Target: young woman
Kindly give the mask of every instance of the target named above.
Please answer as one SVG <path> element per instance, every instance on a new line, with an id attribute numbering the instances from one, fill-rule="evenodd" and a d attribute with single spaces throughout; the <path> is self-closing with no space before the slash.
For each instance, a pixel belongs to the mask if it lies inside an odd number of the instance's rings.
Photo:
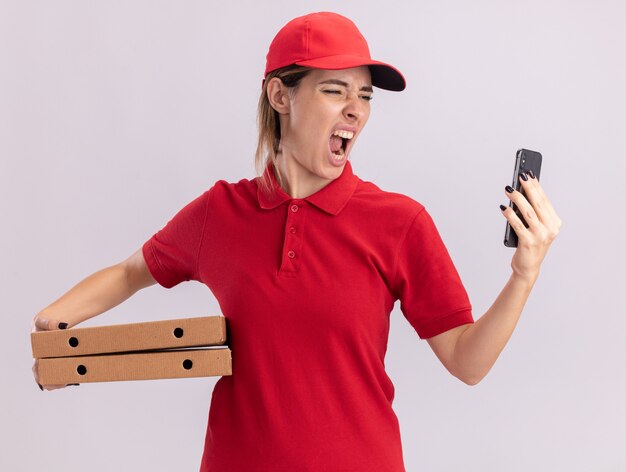
<path id="1" fill-rule="evenodd" d="M 451 373 L 467 384 L 474 385 L 487 374 L 511 335 L 561 222 L 535 177 L 523 175 L 520 182 L 529 199 L 507 186 L 504 193 L 521 209 L 528 223 L 528 229 L 509 207 L 500 209 L 520 237 L 511 263 L 512 276 L 487 312 L 474 323 L 468 296 L 430 216 L 421 204 L 401 194 L 386 192 L 354 175 L 349 159 L 351 150 L 368 120 L 373 87 L 399 91 L 405 88 L 404 78 L 394 67 L 371 59 L 366 41 L 351 20 L 333 13 L 316 13 L 293 19 L 277 35 L 270 46 L 259 107 L 259 142 L 256 156 L 260 177 L 235 183 L 220 181 L 185 207 L 126 261 L 92 274 L 34 317 L 35 330 L 64 329 L 116 306 L 142 288 L 158 283 L 168 288 L 187 280 L 200 280 L 212 291 L 228 321 L 234 375 L 218 379 L 212 395 L 201 471 L 404 471 L 398 421 L 391 406 L 395 390 L 384 369 L 390 314 L 396 300 L 400 300 L 403 314 Z"/>

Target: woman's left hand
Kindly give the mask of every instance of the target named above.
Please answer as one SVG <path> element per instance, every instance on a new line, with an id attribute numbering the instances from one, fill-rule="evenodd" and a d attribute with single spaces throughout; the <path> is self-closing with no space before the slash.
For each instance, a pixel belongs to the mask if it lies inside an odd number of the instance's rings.
<path id="1" fill-rule="evenodd" d="M 528 199 L 520 192 L 512 190 L 508 185 L 505 189 L 506 195 L 517 207 L 528 224 L 528 229 L 510 206 L 502 212 L 518 236 L 518 246 L 512 259 L 511 264 L 514 274 L 534 283 L 539 274 L 541 264 L 551 244 L 556 237 L 562 225 L 561 221 L 535 176 L 525 174 L 519 177 L 523 189 Z"/>

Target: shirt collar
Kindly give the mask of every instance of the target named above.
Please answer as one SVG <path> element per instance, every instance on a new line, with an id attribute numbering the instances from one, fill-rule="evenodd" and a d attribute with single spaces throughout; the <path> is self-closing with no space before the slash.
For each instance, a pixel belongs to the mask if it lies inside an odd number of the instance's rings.
<path id="1" fill-rule="evenodd" d="M 327 213 L 334 215 L 338 215 L 345 206 L 355 191 L 359 180 L 353 173 L 350 161 L 347 161 L 341 175 L 320 190 L 309 196 L 302 199 L 314 205 Z M 283 203 L 294 199 L 282 189 L 275 179 L 273 164 L 269 162 L 264 172 L 264 176 L 269 177 L 272 189 L 269 194 L 262 189 L 257 180 L 257 194 L 260 207 L 264 209 L 273 209 Z"/>

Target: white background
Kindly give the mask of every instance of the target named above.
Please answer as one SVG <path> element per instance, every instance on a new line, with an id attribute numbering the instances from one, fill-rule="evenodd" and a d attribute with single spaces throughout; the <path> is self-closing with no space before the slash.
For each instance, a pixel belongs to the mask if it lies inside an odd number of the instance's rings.
<path id="1" fill-rule="evenodd" d="M 312 11 L 333 10 L 352 18 L 369 41 L 373 57 L 393 64 L 405 74 L 409 86 L 402 94 L 376 90 L 370 120 L 351 157 L 355 173 L 387 190 L 404 193 L 425 204 L 438 226 L 469 293 L 476 319 L 490 306 L 508 278 L 513 250 L 502 245 L 505 222 L 497 205 L 508 203 L 503 187 L 511 182 L 515 150 L 523 147 L 543 152 L 542 184 L 564 222 L 513 337 L 490 374 L 478 386 L 468 387 L 448 374 L 395 305 L 386 364 L 397 391 L 393 406 L 400 420 L 407 471 L 626 471 L 626 411 L 624 289 L 624 188 L 626 131 L 626 7 L 619 1 L 529 1 L 309 2 L 293 0 L 260 2 L 160 1 L 12 1 L 0 1 L 0 243 L 3 253 L 0 275 L 3 331 L 1 335 L 0 470 L 12 471 L 194 471 L 200 464 L 213 378 L 83 385 L 43 394 L 32 380 L 29 332 L 32 317 L 87 275 L 125 259 L 186 204 L 220 179 L 254 178 L 255 115 L 267 47 L 277 30 L 290 19 Z M 220 314 L 217 303 L 205 286 L 188 282 L 168 291 L 156 285 L 83 326 Z"/>

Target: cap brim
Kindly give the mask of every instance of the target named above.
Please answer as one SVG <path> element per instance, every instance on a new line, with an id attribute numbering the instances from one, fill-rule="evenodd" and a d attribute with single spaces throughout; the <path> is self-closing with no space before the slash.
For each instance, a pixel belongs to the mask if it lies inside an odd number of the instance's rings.
<path id="1" fill-rule="evenodd" d="M 333 70 L 337 70 L 363 66 L 369 66 L 372 80 L 372 85 L 379 88 L 392 91 L 400 91 L 404 90 L 406 86 L 406 82 L 403 76 L 397 69 L 390 65 L 382 62 L 364 58 L 359 56 L 342 55 L 338 55 L 296 62 L 297 65 L 320 69 Z"/>

